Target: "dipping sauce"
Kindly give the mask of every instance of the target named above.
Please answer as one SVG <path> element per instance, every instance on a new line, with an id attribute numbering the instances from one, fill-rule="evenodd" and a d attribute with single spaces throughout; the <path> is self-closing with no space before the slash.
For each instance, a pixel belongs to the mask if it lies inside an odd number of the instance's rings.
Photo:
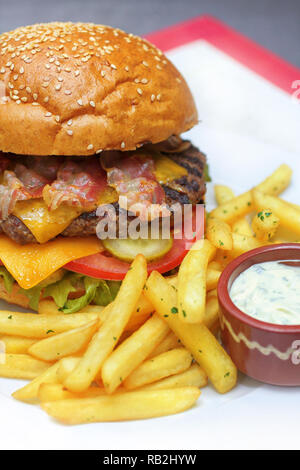
<path id="1" fill-rule="evenodd" d="M 300 267 L 281 264 L 279 261 L 272 261 L 253 265 L 238 276 L 233 283 L 230 292 L 230 296 L 232 301 L 241 311 L 258 320 L 270 323 L 282 325 L 300 325 Z"/>

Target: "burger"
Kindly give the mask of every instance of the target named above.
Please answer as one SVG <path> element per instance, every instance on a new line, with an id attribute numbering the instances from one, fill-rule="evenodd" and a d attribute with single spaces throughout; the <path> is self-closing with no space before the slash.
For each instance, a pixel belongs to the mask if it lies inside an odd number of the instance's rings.
<path id="1" fill-rule="evenodd" d="M 179 266 L 187 250 L 184 238 L 155 238 L 140 239 L 100 236 L 99 227 L 103 221 L 114 222 L 118 234 L 121 218 L 126 228 L 136 217 L 149 227 L 153 220 L 162 220 L 171 206 L 203 203 L 208 175 L 205 155 L 189 141 L 180 136 L 198 122 L 197 112 L 192 95 L 183 77 L 162 52 L 144 39 L 108 26 L 78 23 L 50 23 L 23 27 L 0 36 L 0 297 L 10 303 L 37 310 L 40 300 L 52 298 L 60 310 L 66 313 L 76 312 L 88 304 L 106 305 L 113 300 L 135 254 L 143 252 L 148 260 L 148 269 L 167 273 Z M 113 209 L 113 215 L 104 214 L 103 207 Z M 149 213 L 149 207 L 157 208 L 155 215 Z"/>

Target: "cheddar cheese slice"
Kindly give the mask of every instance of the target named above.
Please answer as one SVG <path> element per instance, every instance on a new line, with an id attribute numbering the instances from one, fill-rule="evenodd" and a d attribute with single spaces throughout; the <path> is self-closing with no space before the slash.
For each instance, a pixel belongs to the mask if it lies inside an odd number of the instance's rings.
<path id="1" fill-rule="evenodd" d="M 32 233 L 39 243 L 44 243 L 60 234 L 63 230 L 69 226 L 72 221 L 82 213 L 81 209 L 76 208 L 64 205 L 62 205 L 53 211 L 49 211 L 43 199 L 31 199 L 23 201 L 18 201 L 14 209 L 13 214 L 21 220 Z"/>
<path id="2" fill-rule="evenodd" d="M 38 284 L 64 265 L 73 260 L 103 251 L 103 247 L 101 242 L 96 236 L 84 238 L 58 238 L 41 245 L 37 243 L 32 243 L 25 245 L 20 245 L 15 242 L 5 235 L 0 235 L 0 258 L 7 269 L 22 288 L 28 289 Z"/>
<path id="3" fill-rule="evenodd" d="M 166 184 L 172 181 L 188 174 L 188 171 L 183 167 L 179 165 L 169 158 L 163 155 L 159 154 L 158 156 L 154 155 L 155 169 L 155 176 L 157 180 L 160 184 Z"/>

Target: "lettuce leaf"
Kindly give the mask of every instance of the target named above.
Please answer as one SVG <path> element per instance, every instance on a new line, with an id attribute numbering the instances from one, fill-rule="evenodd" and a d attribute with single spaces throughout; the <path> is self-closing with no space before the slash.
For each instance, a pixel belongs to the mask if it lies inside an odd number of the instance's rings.
<path id="1" fill-rule="evenodd" d="M 26 289 L 20 288 L 19 292 L 27 296 L 29 300 L 29 306 L 34 310 L 38 310 L 38 306 L 40 298 L 52 297 L 59 309 L 65 314 L 74 313 L 82 309 L 93 301 L 97 305 L 105 306 L 114 300 L 120 288 L 121 282 L 117 281 L 107 281 L 84 276 L 83 274 L 67 272 L 62 279 L 54 283 L 48 285 L 44 288 L 44 283 L 39 284 L 30 289 Z M 15 281 L 5 268 L 0 267 L 0 273 L 3 277 L 7 291 L 11 290 L 12 286 Z M 79 286 L 86 291 L 81 297 L 68 300 L 69 294 L 76 291 Z"/>
<path id="2" fill-rule="evenodd" d="M 67 300 L 70 293 L 77 291 L 74 285 L 78 279 L 80 275 L 75 274 L 71 273 L 72 274 L 66 274 L 62 280 L 56 282 L 45 287 L 43 294 L 43 298 L 52 297 L 56 304 L 59 308 L 63 308 Z"/>
<path id="3" fill-rule="evenodd" d="M 4 277 L 3 278 L 5 288 L 8 293 L 11 293 L 13 285 L 15 281 L 11 274 L 8 271 L 5 267 L 0 267 L 0 276 Z"/>
<path id="4" fill-rule="evenodd" d="M 38 310 L 38 306 L 41 295 L 41 290 L 42 292 L 43 287 L 38 284 L 38 285 L 35 286 L 29 289 L 20 288 L 18 292 L 26 296 L 29 300 L 29 304 L 30 308 L 37 311 Z"/>
<path id="5" fill-rule="evenodd" d="M 209 173 L 209 165 L 206 163 L 204 167 L 204 177 L 206 182 L 210 182 L 212 181 L 211 177 Z"/>
<path id="6" fill-rule="evenodd" d="M 96 305 L 106 306 L 107 305 L 114 300 L 119 290 L 121 283 L 122 282 L 116 281 L 109 281 L 99 280 L 102 282 L 100 282 L 98 287 L 94 298 L 93 301 Z"/>
<path id="7" fill-rule="evenodd" d="M 96 294 L 97 289 L 101 280 L 96 279 L 88 277 L 84 277 L 85 294 L 77 299 L 67 300 L 64 305 L 60 310 L 66 314 L 74 313 L 83 308 L 87 305 L 91 303 L 94 298 Z"/>

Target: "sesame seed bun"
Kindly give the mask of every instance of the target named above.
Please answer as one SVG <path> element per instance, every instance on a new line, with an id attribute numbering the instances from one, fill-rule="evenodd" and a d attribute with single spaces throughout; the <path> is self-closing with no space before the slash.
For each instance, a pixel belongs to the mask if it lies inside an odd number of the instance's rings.
<path id="1" fill-rule="evenodd" d="M 173 134 L 181 134 L 197 123 L 197 113 L 192 95 L 184 79 L 168 59 L 156 48 L 143 39 L 107 26 L 76 23 L 50 23 L 19 28 L 14 31 L 0 35 L 0 151 L 18 154 L 43 155 L 91 155 L 106 150 L 132 150 L 147 142 L 157 143 L 163 141 Z"/>

